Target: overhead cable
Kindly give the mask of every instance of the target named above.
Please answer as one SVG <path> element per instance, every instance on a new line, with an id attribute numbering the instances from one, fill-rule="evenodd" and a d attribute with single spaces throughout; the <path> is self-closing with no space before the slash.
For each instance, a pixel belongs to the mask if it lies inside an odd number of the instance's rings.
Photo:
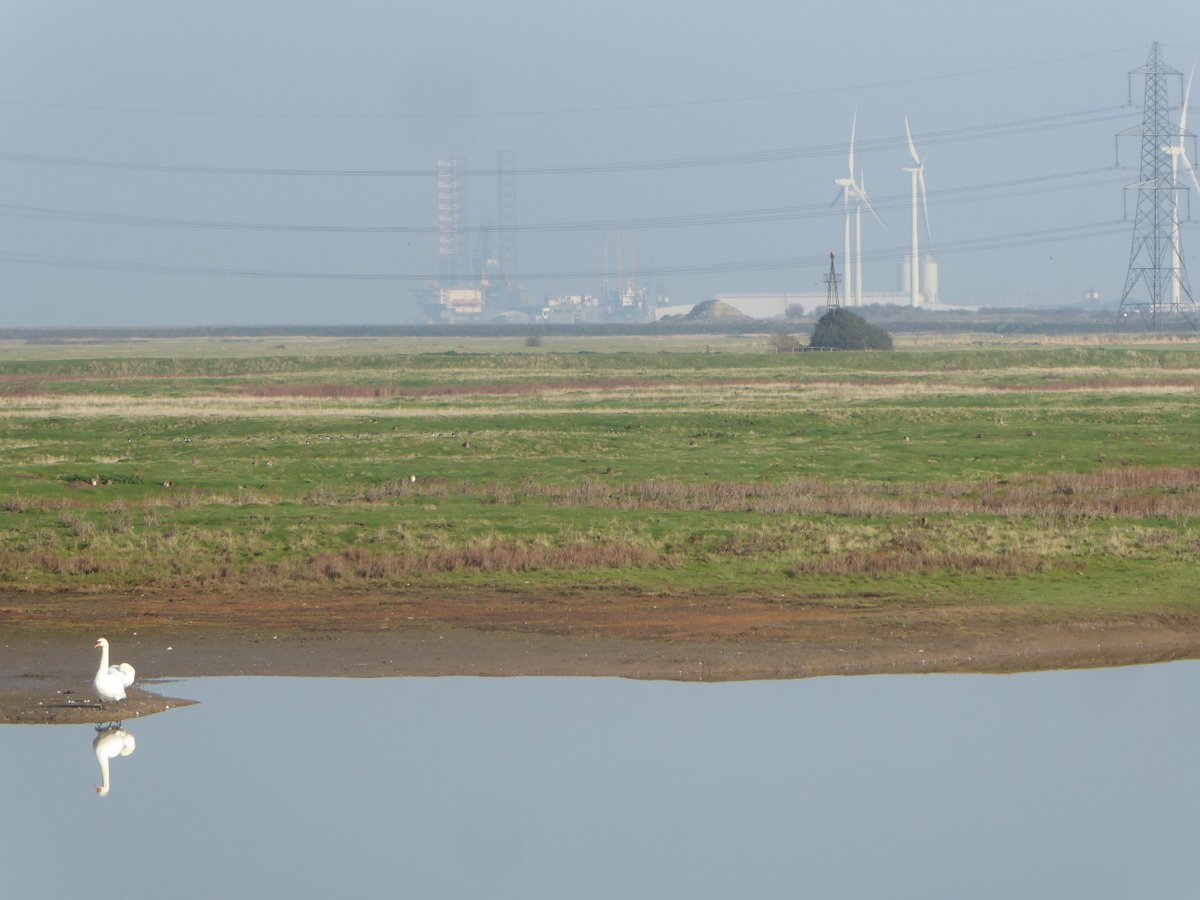
<path id="1" fill-rule="evenodd" d="M 297 224 L 203 220 L 107 213 L 8 203 L 0 203 L 0 213 L 32 218 L 120 226 L 289 233 L 406 234 L 433 234 L 438 230 L 436 225 L 346 225 L 313 223 Z M 515 224 L 510 227 L 513 232 L 527 233 L 657 229 L 797 220 L 843 215 L 841 210 L 833 211 L 825 202 L 785 206 L 647 217 Z M 929 192 L 929 196 L 943 202 L 991 200 L 1100 186 L 1111 187 L 1118 179 L 1111 178 L 1046 186 L 1053 182 L 1118 171 L 1115 166 L 938 189 Z M 904 208 L 910 201 L 910 193 L 881 196 L 872 201 L 877 210 Z M 463 233 L 496 231 L 492 225 L 469 225 L 458 227 Z"/>
<path id="2" fill-rule="evenodd" d="M 79 157 L 0 151 L 0 161 L 26 164 L 129 171 L 219 176 L 370 178 L 437 178 L 437 168 L 364 169 L 278 168 L 274 167 L 197 165 L 94 159 Z M 735 153 L 621 162 L 527 167 L 508 170 L 504 174 L 524 177 L 624 173 L 771 163 L 841 155 L 846 151 L 843 144 L 837 143 Z M 915 134 L 922 144 L 941 144 L 1076 127 L 1130 117 L 1132 109 L 1122 105 L 974 126 Z M 873 152 L 906 147 L 907 139 L 903 136 L 861 141 L 861 152 Z M 501 171 L 494 168 L 460 169 L 457 175 L 497 177 Z"/>
<path id="3" fill-rule="evenodd" d="M 236 267 L 228 268 L 62 257 L 0 250 L 0 262 L 57 268 L 172 275 L 325 281 L 432 282 L 432 276 L 423 274 L 270 270 Z M 1126 232 L 1126 223 L 1114 221 L 960 240 L 936 244 L 930 252 L 936 255 L 981 251 L 1106 236 Z M 649 277 L 823 267 L 828 264 L 828 257 L 822 254 L 810 257 L 792 257 L 690 264 L 639 268 L 639 276 Z M 604 273 L 596 271 L 522 272 L 522 281 L 580 280 L 604 278 Z M 867 261 L 902 259 L 910 252 L 905 248 L 894 248 L 865 255 Z"/>

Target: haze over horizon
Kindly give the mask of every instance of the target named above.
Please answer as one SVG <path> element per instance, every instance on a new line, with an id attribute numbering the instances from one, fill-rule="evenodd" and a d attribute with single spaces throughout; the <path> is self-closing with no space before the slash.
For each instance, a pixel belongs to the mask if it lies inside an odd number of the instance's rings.
<path id="1" fill-rule="evenodd" d="M 732 4 L 701 0 L 619 0 L 585 8 L 527 0 L 432 5 L 294 2 L 10 4 L 1 45 L 0 270 L 5 283 L 0 327 L 386 324 L 422 321 L 413 292 L 437 272 L 435 165 L 440 154 L 465 159 L 468 225 L 496 222 L 496 153 L 511 150 L 516 164 L 517 273 L 529 295 L 599 291 L 606 243 L 633 241 L 642 283 L 678 303 L 696 303 L 730 291 L 821 291 L 831 249 L 841 256 L 843 221 L 833 179 L 844 174 L 851 122 L 857 108 L 858 167 L 887 229 L 863 219 L 865 290 L 893 291 L 909 240 L 909 178 L 904 116 L 925 159 L 932 238 L 923 245 L 939 260 L 942 302 L 963 305 L 1076 305 L 1088 289 L 1115 305 L 1125 282 L 1135 198 L 1122 197 L 1140 162 L 1138 138 L 1122 138 L 1116 169 L 1116 133 L 1142 121 L 1128 77 L 1158 40 L 1166 63 L 1188 76 L 1200 47 L 1171 41 L 1200 27 L 1200 11 L 1177 3 L 962 4 L 869 2 L 804 9 L 773 0 Z M 1189 221 L 1182 232 L 1185 261 L 1200 292 L 1199 230 Z M 1170 101 L 1177 117 L 1181 79 L 1172 79 Z"/>

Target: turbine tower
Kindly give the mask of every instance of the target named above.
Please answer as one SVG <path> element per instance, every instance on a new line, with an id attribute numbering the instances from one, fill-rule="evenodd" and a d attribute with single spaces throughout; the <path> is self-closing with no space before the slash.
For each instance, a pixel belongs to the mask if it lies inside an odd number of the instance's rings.
<path id="1" fill-rule="evenodd" d="M 854 282 L 855 294 L 853 300 L 853 306 L 862 307 L 862 260 L 861 227 L 862 195 L 856 183 L 855 198 L 855 241 L 854 260 L 856 268 Z"/>
<path id="2" fill-rule="evenodd" d="M 912 178 L 912 209 L 911 214 L 912 224 L 912 251 L 910 269 L 910 305 L 916 307 L 921 305 L 919 257 L 919 234 L 918 193 L 924 213 L 926 232 L 930 234 L 924 171 L 924 164 L 918 154 L 913 141 L 907 117 L 905 117 L 905 127 L 908 146 L 915 165 L 908 167 L 902 167 L 902 171 L 909 172 Z"/>
<path id="3" fill-rule="evenodd" d="M 862 248 L 861 235 L 862 208 L 864 204 L 879 224 L 886 228 L 885 224 L 871 205 L 865 189 L 865 177 L 860 169 L 858 183 L 854 185 L 854 189 L 856 201 L 855 210 L 855 227 L 856 233 L 855 244 L 855 263 L 856 267 L 855 280 L 855 287 L 856 293 L 853 304 L 861 308 L 863 304 Z"/>
<path id="4" fill-rule="evenodd" d="M 1168 114 L 1168 78 L 1177 75 L 1182 83 L 1182 73 L 1165 65 L 1157 41 L 1151 45 L 1147 64 L 1130 72 L 1132 89 L 1132 75 L 1144 76 L 1143 123 L 1119 134 L 1141 136 L 1142 151 L 1139 178 L 1126 189 L 1137 189 L 1138 195 L 1128 273 L 1118 312 L 1118 325 L 1137 313 L 1148 328 L 1156 330 L 1170 319 L 1183 319 L 1195 326 L 1196 304 L 1191 294 L 1183 261 L 1178 222 L 1178 202 L 1181 185 L 1178 180 L 1178 161 L 1182 158 L 1195 183 L 1195 173 L 1186 154 L 1186 95 L 1178 132 L 1171 123 Z M 1134 294 L 1140 287 L 1145 294 Z"/>
<path id="5" fill-rule="evenodd" d="M 849 152 L 848 177 L 837 178 L 834 183 L 840 188 L 844 214 L 844 281 L 845 295 L 848 302 L 853 303 L 854 296 L 852 271 L 853 265 L 851 238 L 851 219 L 850 198 L 856 194 L 856 186 L 854 178 L 854 149 L 857 113 L 855 109 L 852 125 Z"/>

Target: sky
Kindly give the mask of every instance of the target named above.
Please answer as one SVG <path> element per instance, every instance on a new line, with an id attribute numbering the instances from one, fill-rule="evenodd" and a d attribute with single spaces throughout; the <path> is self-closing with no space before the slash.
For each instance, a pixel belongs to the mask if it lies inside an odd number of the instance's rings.
<path id="1" fill-rule="evenodd" d="M 1152 41 L 1185 77 L 1200 56 L 1200 7 L 1179 2 L 881 2 L 799 4 L 791 0 L 614 0 L 592 4 L 512 0 L 430 3 L 300 0 L 81 2 L 4 2 L 0 36 L 0 327 L 400 324 L 423 321 L 414 293 L 438 272 L 435 168 L 440 155 L 460 158 L 467 227 L 497 221 L 497 154 L 508 151 L 515 162 L 517 275 L 530 296 L 598 291 L 617 254 L 652 293 L 690 304 L 724 293 L 822 291 L 830 251 L 842 256 L 843 219 L 834 179 L 845 175 L 851 124 L 855 123 L 859 175 L 886 228 L 867 216 L 863 224 L 865 291 L 897 291 L 899 261 L 911 243 L 906 115 L 925 167 L 930 225 L 921 242 L 938 259 L 941 302 L 965 305 L 1077 305 L 1089 289 L 1114 305 L 1120 299 L 1130 255 L 1138 140 L 1116 134 L 1140 123 L 1140 108 L 1129 105 L 1130 70 L 1145 64 Z M 1188 221 L 1182 234 L 1186 262 L 1195 269 L 1200 230 Z M 1180 103 L 1182 77 L 1169 83 L 1171 104 Z"/>

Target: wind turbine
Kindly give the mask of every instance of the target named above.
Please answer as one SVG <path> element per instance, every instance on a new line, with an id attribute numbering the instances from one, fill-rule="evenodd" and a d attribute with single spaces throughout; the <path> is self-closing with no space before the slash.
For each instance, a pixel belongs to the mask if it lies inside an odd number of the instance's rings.
<path id="1" fill-rule="evenodd" d="M 850 226 L 851 219 L 850 198 L 857 193 L 857 186 L 854 179 L 854 149 L 857 113 L 856 107 L 853 118 L 849 150 L 848 177 L 836 178 L 834 183 L 841 189 L 841 196 L 843 201 L 844 219 L 844 288 L 847 302 L 853 302 L 852 279 L 851 231 Z"/>
<path id="2" fill-rule="evenodd" d="M 854 155 L 857 112 L 856 108 L 853 119 L 848 159 L 848 177 L 835 178 L 835 183 L 841 190 L 844 212 L 844 283 L 846 300 L 849 305 L 862 305 L 862 283 L 861 211 L 864 204 L 882 226 L 882 221 L 870 203 L 863 186 L 855 180 L 854 167 Z M 851 198 L 854 202 L 855 244 L 851 245 Z M 859 178 L 863 179 L 860 171 Z"/>
<path id="3" fill-rule="evenodd" d="M 916 151 L 907 117 L 905 117 L 905 124 L 908 146 L 914 162 L 913 167 L 902 167 L 902 171 L 910 172 L 912 179 L 912 253 L 910 275 L 910 304 L 915 307 L 920 305 L 919 235 L 918 192 L 924 212 L 926 231 L 930 235 L 924 172 L 924 164 Z"/>
<path id="4" fill-rule="evenodd" d="M 1193 66 L 1182 100 L 1178 143 L 1162 147 L 1163 151 L 1170 155 L 1172 166 L 1173 213 L 1172 230 L 1172 310 L 1178 310 L 1181 304 L 1183 271 L 1182 266 L 1182 252 L 1178 206 L 1179 196 L 1178 162 L 1182 160 L 1195 186 L 1200 192 L 1200 181 L 1186 153 L 1186 139 L 1188 135 L 1186 128 L 1190 90 L 1194 73 Z"/>

